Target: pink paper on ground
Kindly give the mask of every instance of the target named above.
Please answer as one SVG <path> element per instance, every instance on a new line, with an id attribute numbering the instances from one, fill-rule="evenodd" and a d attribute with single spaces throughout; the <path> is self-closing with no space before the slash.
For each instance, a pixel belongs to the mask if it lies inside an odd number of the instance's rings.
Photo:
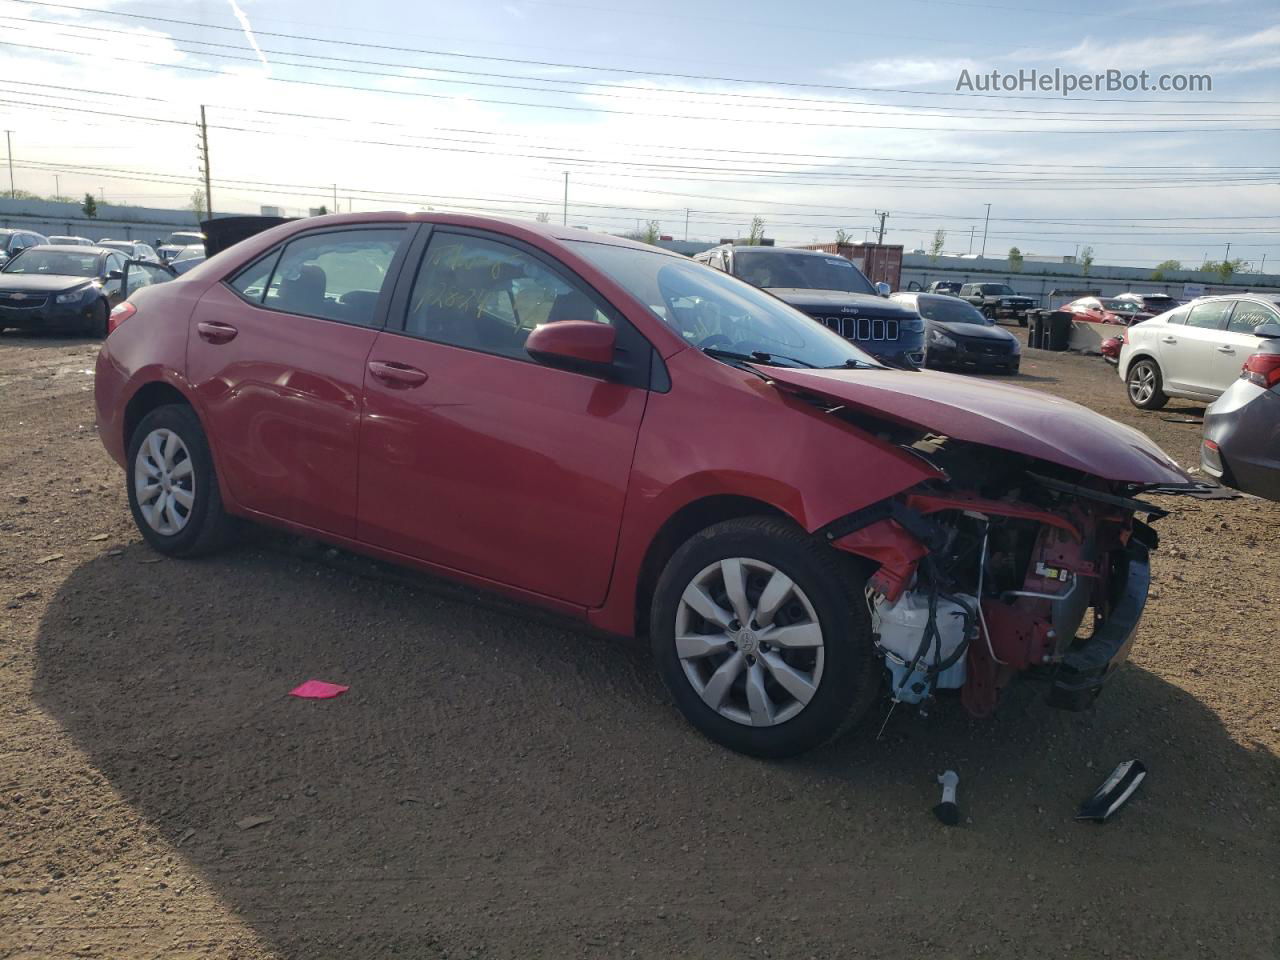
<path id="1" fill-rule="evenodd" d="M 302 698 L 319 699 L 333 698 L 347 691 L 350 687 L 317 680 L 310 680 L 289 691 L 290 695 Z"/>

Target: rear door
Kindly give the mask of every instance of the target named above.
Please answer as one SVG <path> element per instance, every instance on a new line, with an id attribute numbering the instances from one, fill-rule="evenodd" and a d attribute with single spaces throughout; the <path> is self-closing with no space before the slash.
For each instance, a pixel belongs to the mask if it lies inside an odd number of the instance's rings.
<path id="1" fill-rule="evenodd" d="M 1215 388 L 1218 348 L 1222 341 L 1225 326 L 1234 301 L 1225 299 L 1216 299 L 1193 304 L 1189 309 L 1185 323 L 1179 326 L 1167 326 L 1160 333 L 1158 347 L 1160 364 L 1165 382 L 1172 389 L 1207 397 L 1216 396 L 1222 388 Z"/>
<path id="2" fill-rule="evenodd" d="M 361 432 L 359 539 L 373 545 L 492 582 L 580 606 L 600 605 L 608 587 L 637 436 L 646 401 L 652 347 L 607 302 L 551 257 L 497 233 L 438 228 L 399 285 L 387 330 L 377 336 L 365 381 L 365 417 Z M 523 343 L 534 325 L 563 320 L 587 320 L 615 325 L 622 374 L 613 381 L 544 366 L 527 355 Z"/>
<path id="3" fill-rule="evenodd" d="M 1225 391 L 1239 376 L 1244 362 L 1259 349 L 1262 340 L 1252 332 L 1262 323 L 1280 322 L 1280 314 L 1262 303 L 1244 299 L 1236 301 L 1230 314 L 1226 328 L 1222 333 L 1214 351 L 1211 384 L 1217 394 Z"/>
<path id="4" fill-rule="evenodd" d="M 236 502 L 246 509 L 320 532 L 353 538 L 355 531 L 358 440 L 365 361 L 382 324 L 394 279 L 413 227 L 377 224 L 315 230 L 293 236 L 205 293 L 192 315 L 188 344 L 187 373 L 209 424 L 223 478 Z"/>

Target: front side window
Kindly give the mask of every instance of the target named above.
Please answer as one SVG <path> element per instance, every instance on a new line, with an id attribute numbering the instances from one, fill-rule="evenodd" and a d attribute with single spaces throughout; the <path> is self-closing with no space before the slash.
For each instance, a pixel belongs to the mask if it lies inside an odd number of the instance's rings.
<path id="1" fill-rule="evenodd" d="M 781 366 L 838 368 L 850 362 L 875 366 L 875 361 L 857 347 L 793 307 L 728 274 L 706 268 L 686 258 L 617 245 L 573 240 L 574 251 L 608 274 L 691 346 L 736 353 Z"/>
<path id="2" fill-rule="evenodd" d="M 438 233 L 431 240 L 410 296 L 405 331 L 409 335 L 437 342 L 526 360 L 525 342 L 530 332 L 539 324 L 571 320 L 611 323 L 610 318 L 599 309 L 593 299 L 532 256 L 506 244 L 480 237 Z"/>
<path id="3" fill-rule="evenodd" d="M 1228 331 L 1252 335 L 1259 324 L 1280 322 L 1280 316 L 1274 311 L 1262 304 L 1251 301 L 1237 301 L 1228 325 Z"/>
<path id="4" fill-rule="evenodd" d="M 365 326 L 375 326 L 378 299 L 405 231 L 402 227 L 338 231 L 304 236 L 286 243 L 266 289 L 262 305 L 275 310 Z"/>
<path id="5" fill-rule="evenodd" d="M 986 296 L 1007 296 L 1014 295 L 1013 289 L 1007 285 L 1001 284 L 984 284 L 981 288 L 982 294 Z"/>
<path id="6" fill-rule="evenodd" d="M 1217 330 L 1222 328 L 1226 317 L 1232 306 L 1233 301 L 1211 301 L 1193 306 L 1190 311 L 1186 323 L 1187 327 L 1194 327 Z"/>
<path id="7" fill-rule="evenodd" d="M 125 258 L 118 254 L 111 254 L 107 256 L 105 266 L 105 273 L 108 274 L 113 271 L 123 271 L 125 262 Z"/>

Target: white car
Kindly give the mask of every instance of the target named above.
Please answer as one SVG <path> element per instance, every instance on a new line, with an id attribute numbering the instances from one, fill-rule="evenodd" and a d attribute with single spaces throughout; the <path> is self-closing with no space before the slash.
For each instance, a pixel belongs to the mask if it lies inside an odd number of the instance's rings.
<path id="1" fill-rule="evenodd" d="M 1252 333 L 1260 323 L 1280 323 L 1280 296 L 1256 294 L 1205 297 L 1130 327 L 1124 332 L 1118 367 L 1119 376 L 1126 384 L 1129 399 L 1138 408 L 1153 410 L 1163 408 L 1170 396 L 1208 402 L 1216 399 L 1238 378 L 1244 361 L 1257 352 L 1262 339 Z"/>

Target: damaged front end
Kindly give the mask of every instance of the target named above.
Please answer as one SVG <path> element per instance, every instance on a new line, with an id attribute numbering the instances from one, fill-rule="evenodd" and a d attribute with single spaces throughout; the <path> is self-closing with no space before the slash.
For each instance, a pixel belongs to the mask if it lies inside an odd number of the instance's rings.
<path id="1" fill-rule="evenodd" d="M 1051 705 L 1078 710 L 1092 703 L 1108 674 L 1126 659 L 1151 584 L 1148 554 L 1159 541 L 1150 523 L 1166 512 L 1137 496 L 1147 491 L 1192 492 L 1198 486 L 1147 437 L 1075 404 L 1032 391 L 944 375 L 913 379 L 888 370 L 865 375 L 789 370 L 774 375 L 778 387 L 880 442 L 908 452 L 932 466 L 932 477 L 890 498 L 829 522 L 818 531 L 832 546 L 875 563 L 866 591 L 876 639 L 895 700 L 919 704 L 941 689 L 959 690 L 965 707 L 977 717 L 993 713 L 1002 689 L 1019 674 L 1045 680 Z"/>

